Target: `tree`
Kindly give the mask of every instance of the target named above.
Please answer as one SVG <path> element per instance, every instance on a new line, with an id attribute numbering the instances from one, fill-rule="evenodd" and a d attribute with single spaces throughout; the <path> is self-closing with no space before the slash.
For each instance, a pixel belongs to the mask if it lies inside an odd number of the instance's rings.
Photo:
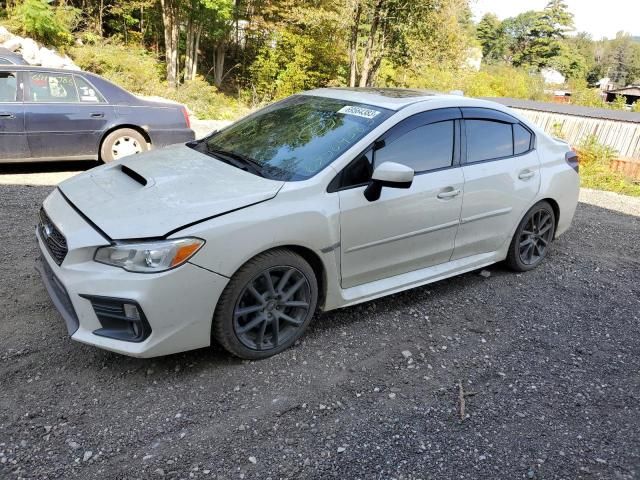
<path id="1" fill-rule="evenodd" d="M 487 13 L 481 19 L 476 28 L 477 37 L 482 47 L 483 55 L 484 60 L 493 61 L 503 60 L 505 56 L 508 40 L 504 29 L 502 23 L 496 15 L 491 13 Z"/>

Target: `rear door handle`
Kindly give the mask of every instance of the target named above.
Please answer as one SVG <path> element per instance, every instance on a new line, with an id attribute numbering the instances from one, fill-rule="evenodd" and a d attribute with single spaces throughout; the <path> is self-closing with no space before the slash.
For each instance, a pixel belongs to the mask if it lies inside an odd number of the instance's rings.
<path id="1" fill-rule="evenodd" d="M 437 193 L 437 198 L 441 199 L 445 199 L 452 198 L 457 196 L 461 193 L 461 189 L 451 189 L 439 193 L 438 195 Z"/>
<path id="2" fill-rule="evenodd" d="M 521 172 L 520 172 L 518 176 L 518 178 L 522 180 L 526 180 L 532 178 L 535 174 L 535 172 L 530 170 L 525 170 Z"/>
<path id="3" fill-rule="evenodd" d="M 98 113 L 91 113 L 91 118 L 102 118 L 104 117 L 104 113 L 100 113 L 96 112 Z"/>
<path id="4" fill-rule="evenodd" d="M 17 118 L 15 116 L 15 115 L 9 112 L 0 112 L 0 118 L 13 119 Z"/>

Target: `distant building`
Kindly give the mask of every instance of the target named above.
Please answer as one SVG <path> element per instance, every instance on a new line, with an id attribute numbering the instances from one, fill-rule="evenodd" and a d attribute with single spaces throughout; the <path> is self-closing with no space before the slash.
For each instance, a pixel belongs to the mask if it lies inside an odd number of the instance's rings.
<path id="1" fill-rule="evenodd" d="M 545 84 L 552 84 L 559 85 L 564 84 L 566 80 L 565 76 L 558 71 L 552 68 L 543 68 L 540 72 Z"/>
<path id="2" fill-rule="evenodd" d="M 618 96 L 623 96 L 627 105 L 631 105 L 637 102 L 640 98 L 640 85 L 633 85 L 625 87 L 611 90 L 606 91 L 606 101 L 611 102 L 615 101 Z"/>

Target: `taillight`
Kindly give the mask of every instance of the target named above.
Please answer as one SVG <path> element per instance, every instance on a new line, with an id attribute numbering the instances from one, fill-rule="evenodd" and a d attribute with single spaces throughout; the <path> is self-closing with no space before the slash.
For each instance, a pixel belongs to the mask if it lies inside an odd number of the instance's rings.
<path id="1" fill-rule="evenodd" d="M 190 119 L 186 107 L 183 106 L 181 107 L 183 115 L 187 128 L 191 128 Z"/>
<path id="2" fill-rule="evenodd" d="M 572 149 L 571 151 L 566 152 L 565 157 L 566 162 L 578 173 L 579 173 L 579 159 L 578 155 L 576 151 Z"/>

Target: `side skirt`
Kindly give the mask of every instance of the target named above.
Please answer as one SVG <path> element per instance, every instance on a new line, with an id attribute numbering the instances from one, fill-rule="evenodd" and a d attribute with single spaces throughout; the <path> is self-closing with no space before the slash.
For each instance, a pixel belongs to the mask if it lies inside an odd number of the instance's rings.
<path id="1" fill-rule="evenodd" d="M 455 276 L 493 264 L 501 260 L 499 252 L 491 252 L 476 255 L 429 267 L 345 289 L 340 290 L 340 298 L 337 305 L 327 306 L 324 310 L 329 310 L 353 305 L 438 281 Z"/>

